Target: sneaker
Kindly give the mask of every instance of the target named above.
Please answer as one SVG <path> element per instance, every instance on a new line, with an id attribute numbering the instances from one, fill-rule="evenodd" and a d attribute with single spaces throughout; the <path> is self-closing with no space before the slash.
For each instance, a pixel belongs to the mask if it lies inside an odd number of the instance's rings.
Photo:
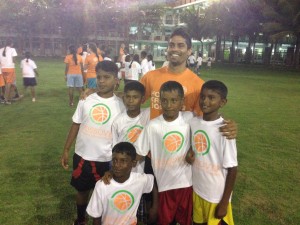
<path id="1" fill-rule="evenodd" d="M 4 104 L 7 105 L 11 105 L 11 102 L 9 101 L 5 101 Z"/>
<path id="2" fill-rule="evenodd" d="M 15 95 L 12 99 L 12 101 L 17 101 L 24 97 L 24 95 Z"/>
<path id="3" fill-rule="evenodd" d="M 35 102 L 37 100 L 34 98 L 32 98 L 32 102 Z"/>
<path id="4" fill-rule="evenodd" d="M 5 100 L 4 99 L 0 99 L 0 103 L 3 104 L 5 104 Z"/>
<path id="5" fill-rule="evenodd" d="M 86 225 L 87 224 L 86 221 L 83 222 L 79 222 L 78 219 L 76 219 L 73 224 L 74 225 Z"/>

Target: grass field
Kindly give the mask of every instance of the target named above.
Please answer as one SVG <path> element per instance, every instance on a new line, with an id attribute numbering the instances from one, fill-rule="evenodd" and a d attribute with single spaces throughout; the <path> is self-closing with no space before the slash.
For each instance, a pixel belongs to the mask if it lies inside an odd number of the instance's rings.
<path id="1" fill-rule="evenodd" d="M 237 142 L 238 146 L 239 170 L 238 177 L 233 197 L 233 211 L 236 225 L 265 225 L 269 224 L 288 225 L 299 224 L 300 218 L 300 124 L 300 73 L 289 71 L 246 66 L 213 66 L 212 70 L 203 70 L 201 77 L 205 80 L 218 79 L 226 83 L 229 89 L 228 103 L 223 112 L 225 117 L 234 119 L 238 123 L 239 131 Z M 70 225 L 75 217 L 74 190 L 69 184 L 70 176 L 70 171 L 64 171 L 60 165 L 60 157 L 68 130 L 71 124 L 71 117 L 75 109 L 68 106 L 68 98 L 64 80 L 64 68 L 63 59 L 36 59 L 40 74 L 37 89 L 37 102 L 33 103 L 28 93 L 22 100 L 8 106 L 0 105 L 0 179 L 1 183 L 0 200 L 0 225 Z M 18 69 L 18 86 L 21 91 L 22 81 Z"/>

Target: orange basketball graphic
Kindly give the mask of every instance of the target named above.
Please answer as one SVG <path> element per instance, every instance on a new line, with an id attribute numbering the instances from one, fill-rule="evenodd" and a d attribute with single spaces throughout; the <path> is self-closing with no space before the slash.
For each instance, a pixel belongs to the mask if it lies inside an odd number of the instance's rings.
<path id="1" fill-rule="evenodd" d="M 90 117 L 92 120 L 94 122 L 98 124 L 104 124 L 108 122 L 110 118 L 111 115 L 110 110 L 106 105 L 102 104 L 96 104 L 98 105 L 94 105 L 90 111 Z"/>
<path id="2" fill-rule="evenodd" d="M 133 195 L 129 192 L 124 190 L 122 190 L 113 194 L 111 203 L 112 203 L 113 208 L 120 212 L 121 213 L 123 213 L 130 209 L 134 203 L 134 199 Z"/>
<path id="3" fill-rule="evenodd" d="M 171 153 L 172 153 L 176 152 L 180 150 L 182 146 L 184 141 L 184 137 L 183 136 L 180 132 L 174 131 L 166 134 L 163 138 L 163 145 L 165 150 Z"/>
<path id="4" fill-rule="evenodd" d="M 193 142 L 192 140 L 193 147 L 196 153 L 204 155 L 208 153 L 210 148 L 210 141 L 206 132 L 202 131 L 203 130 L 199 130 L 195 132 L 193 136 Z"/>
<path id="5" fill-rule="evenodd" d="M 141 126 L 136 125 L 136 126 L 131 127 L 127 132 L 127 137 L 126 137 L 129 142 L 133 143 L 135 142 L 142 131 L 143 129 L 143 127 Z"/>

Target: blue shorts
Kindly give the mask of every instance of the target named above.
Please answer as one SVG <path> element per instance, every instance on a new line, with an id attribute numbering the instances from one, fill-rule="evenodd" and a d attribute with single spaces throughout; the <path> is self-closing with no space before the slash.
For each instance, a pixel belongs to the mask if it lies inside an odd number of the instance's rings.
<path id="1" fill-rule="evenodd" d="M 87 88 L 94 89 L 98 88 L 97 87 L 97 85 L 96 78 L 87 78 Z"/>
<path id="2" fill-rule="evenodd" d="M 67 74 L 67 86 L 70 87 L 83 87 L 83 78 L 81 74 Z"/>
<path id="3" fill-rule="evenodd" d="M 23 84 L 25 87 L 32 86 L 36 86 L 37 84 L 36 79 L 34 78 L 23 78 Z"/>

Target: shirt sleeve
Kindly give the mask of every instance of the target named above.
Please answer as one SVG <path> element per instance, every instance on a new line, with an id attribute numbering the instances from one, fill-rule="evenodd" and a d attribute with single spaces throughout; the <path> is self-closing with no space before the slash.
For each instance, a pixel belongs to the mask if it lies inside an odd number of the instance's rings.
<path id="1" fill-rule="evenodd" d="M 101 196 L 102 191 L 100 190 L 101 186 L 101 185 L 100 181 L 98 181 L 94 190 L 91 197 L 86 210 L 89 215 L 94 218 L 98 218 L 102 216 L 103 212 L 103 196 Z"/>
<path id="2" fill-rule="evenodd" d="M 83 123 L 82 122 L 82 116 L 83 110 L 84 100 L 80 100 L 78 104 L 75 112 L 72 118 L 73 122 L 79 124 Z"/>
<path id="3" fill-rule="evenodd" d="M 143 130 L 139 136 L 137 140 L 134 144 L 134 145 L 136 149 L 137 154 L 142 156 L 146 156 L 148 153 L 150 149 L 149 137 L 150 137 L 148 129 L 149 126 L 147 125 Z"/>
<path id="4" fill-rule="evenodd" d="M 143 174 L 141 175 L 145 176 L 145 181 L 146 179 L 143 191 L 143 193 L 150 193 L 152 191 L 154 183 L 154 176 L 151 174 Z"/>
<path id="5" fill-rule="evenodd" d="M 223 138 L 224 144 L 223 161 L 223 167 L 226 168 L 236 167 L 238 164 L 237 157 L 237 153 L 236 140 L 234 139 L 229 140 L 224 137 Z"/>

